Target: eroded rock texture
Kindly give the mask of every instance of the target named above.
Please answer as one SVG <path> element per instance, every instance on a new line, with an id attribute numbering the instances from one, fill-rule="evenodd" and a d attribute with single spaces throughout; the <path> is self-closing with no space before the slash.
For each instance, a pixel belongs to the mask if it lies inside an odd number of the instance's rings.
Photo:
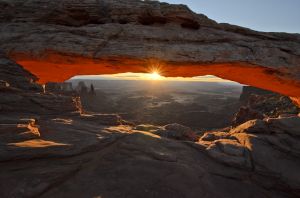
<path id="1" fill-rule="evenodd" d="M 254 119 L 262 119 L 270 117 L 276 118 L 279 116 L 283 117 L 284 116 L 290 116 L 299 114 L 300 108 L 295 104 L 293 102 L 289 97 L 285 96 L 272 92 L 253 87 L 248 86 L 244 86 L 240 98 L 240 102 L 241 106 L 239 110 L 235 115 L 232 124 L 235 126 L 239 125 L 247 121 Z"/>
<path id="2" fill-rule="evenodd" d="M 156 127 L 147 125 L 133 126 L 120 124 L 124 123 L 120 117 L 115 115 L 89 115 L 80 113 L 80 105 L 72 102 L 72 96 L 68 96 L 43 93 L 39 86 L 32 81 L 35 77 L 20 66 L 4 57 L 0 57 L 0 71 L 7 73 L 3 77 L 7 81 L 1 80 L 0 139 L 0 197 L 104 197 L 108 198 L 125 197 L 185 197 L 190 198 L 202 196 L 207 197 L 300 197 L 300 154 L 299 141 L 300 117 L 294 116 L 261 120 L 253 120 L 240 125 L 228 132 L 207 132 L 197 142 L 194 137 L 194 133 L 189 128 L 176 124 L 167 125 L 163 127 Z"/>
<path id="3" fill-rule="evenodd" d="M 165 75 L 177 75 L 190 76 L 208 73 L 277 91 L 292 96 L 299 96 L 299 35 L 272 33 L 261 33 L 230 25 L 218 24 L 202 15 L 196 15 L 184 6 L 176 6 L 155 2 L 151 2 L 112 0 L 86 1 L 31 0 L 27 1 L 15 0 L 6 1 L 0 0 L 0 46 L 4 53 L 0 59 L 0 197 L 102 197 L 106 198 L 141 197 L 280 197 L 300 197 L 300 150 L 299 145 L 300 117 L 293 115 L 284 117 L 252 120 L 242 124 L 227 132 L 207 132 L 196 142 L 181 140 L 193 133 L 184 127 L 176 125 L 167 125 L 162 133 L 155 134 L 145 131 L 147 127 L 135 127 L 126 125 L 118 115 L 85 115 L 80 112 L 80 105 L 75 97 L 44 92 L 41 86 L 35 83 L 37 76 L 42 81 L 61 81 L 75 74 L 110 73 L 129 71 L 144 71 L 159 62 Z M 13 59 L 22 64 L 26 70 L 11 59 Z"/>
<path id="4" fill-rule="evenodd" d="M 293 97 L 295 101 L 299 102 L 300 90 L 300 69 L 300 34 L 272 33 L 265 33 L 227 24 L 219 24 L 203 15 L 194 13 L 184 5 L 173 5 L 152 1 L 126 0 L 31 0 L 27 1 L 13 0 L 0 0 L 1 11 L 0 16 L 0 47 L 8 55 L 29 70 L 39 78 L 40 82 L 55 81 L 62 81 L 79 74 L 96 74 L 129 72 L 148 72 L 154 67 L 159 67 L 164 76 L 193 76 L 211 74 L 243 83 L 267 89 Z"/>

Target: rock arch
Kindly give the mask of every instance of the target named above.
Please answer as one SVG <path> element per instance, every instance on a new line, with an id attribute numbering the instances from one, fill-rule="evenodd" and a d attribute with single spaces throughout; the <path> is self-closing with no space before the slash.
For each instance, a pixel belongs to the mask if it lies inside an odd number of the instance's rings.
<path id="1" fill-rule="evenodd" d="M 300 34 L 268 33 L 254 31 L 249 29 L 228 24 L 219 24 L 203 15 L 194 13 L 184 5 L 172 5 L 164 3 L 134 0 L 101 0 L 97 1 L 87 0 L 83 1 L 71 0 L 66 0 L 62 2 L 58 0 L 31 0 L 24 3 L 17 0 L 1 3 L 0 24 L 0 48 L 11 58 L 36 75 L 41 83 L 49 81 L 62 81 L 79 74 L 102 74 L 128 72 L 146 72 L 153 67 L 160 67 L 164 76 L 181 76 L 188 77 L 209 74 L 215 75 L 223 78 L 285 94 L 293 98 L 300 103 Z"/>

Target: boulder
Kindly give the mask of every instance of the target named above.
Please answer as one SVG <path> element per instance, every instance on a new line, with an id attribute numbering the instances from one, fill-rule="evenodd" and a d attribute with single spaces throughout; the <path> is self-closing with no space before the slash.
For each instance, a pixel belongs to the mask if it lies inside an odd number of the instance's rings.
<path id="1" fill-rule="evenodd" d="M 163 129 L 160 129 L 154 132 L 154 133 L 163 137 L 165 137 L 180 140 L 197 141 L 198 139 L 197 135 L 196 134 L 191 128 L 175 123 L 171 124 L 169 124 L 164 126 Z"/>
<path id="2" fill-rule="evenodd" d="M 233 137 L 229 134 L 231 133 L 225 132 L 221 132 L 215 131 L 217 132 L 206 132 L 201 136 L 200 141 L 212 141 L 220 139 L 229 139 Z"/>
<path id="3" fill-rule="evenodd" d="M 209 155 L 216 160 L 222 163 L 224 163 L 230 166 L 235 167 L 243 168 L 251 170 L 252 166 L 249 152 L 247 148 L 246 148 L 236 140 L 228 139 L 218 139 L 220 140 L 213 141 L 206 149 Z"/>
<path id="4" fill-rule="evenodd" d="M 243 133 L 233 134 L 250 152 L 252 162 L 254 170 L 256 173 L 266 176 L 273 177 L 275 181 L 282 183 L 282 188 L 290 188 L 295 190 L 300 188 L 300 179 L 299 181 L 300 173 L 298 169 L 300 164 L 299 151 L 298 141 L 290 141 L 294 139 L 287 135 L 281 134 L 274 135 L 256 134 L 257 135 Z M 277 183 L 272 186 L 278 185 Z"/>
<path id="5" fill-rule="evenodd" d="M 270 130 L 279 133 L 287 133 L 293 136 L 299 137 L 300 135 L 300 117 L 296 116 L 289 116 L 291 117 L 273 118 L 267 119 L 266 121 L 269 126 Z"/>
<path id="6" fill-rule="evenodd" d="M 35 123 L 35 119 L 9 119 L 5 118 L 7 119 L 1 119 L 0 122 L 0 141 L 3 143 L 10 143 L 14 142 L 23 141 L 34 139 L 40 137 L 40 133 L 38 127 Z"/>
<path id="7" fill-rule="evenodd" d="M 229 132 L 232 133 L 268 133 L 273 132 L 269 130 L 268 126 L 266 121 L 262 120 L 251 120 L 249 121 L 244 123 L 234 128 Z"/>
<path id="8" fill-rule="evenodd" d="M 273 118 L 269 118 L 262 120 L 252 120 L 245 123 L 231 130 L 230 133 L 285 133 L 289 134 L 293 136 L 298 136 L 300 135 L 299 130 L 300 132 L 300 117 L 298 116 L 288 116 L 290 117 Z"/>

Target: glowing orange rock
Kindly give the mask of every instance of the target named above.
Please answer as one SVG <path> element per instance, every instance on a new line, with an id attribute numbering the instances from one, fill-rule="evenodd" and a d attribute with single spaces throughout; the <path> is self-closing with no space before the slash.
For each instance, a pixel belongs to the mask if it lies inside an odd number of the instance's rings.
<path id="1" fill-rule="evenodd" d="M 122 57 L 118 57 L 96 60 L 80 57 L 65 57 L 60 55 L 48 54 L 44 60 L 30 60 L 23 55 L 19 57 L 16 53 L 13 57 L 18 63 L 38 77 L 41 84 L 51 81 L 62 82 L 76 75 L 86 75 L 111 74 L 129 72 L 149 72 L 155 64 L 159 65 L 161 75 L 168 77 L 191 77 L 205 75 L 214 75 L 222 78 L 265 89 L 280 93 L 294 98 L 294 101 L 299 104 L 300 88 L 299 82 L 291 79 L 282 72 L 268 68 L 245 63 L 230 63 L 216 64 L 218 63 L 205 64 L 185 63 L 175 63 L 150 60 L 133 59 Z"/>

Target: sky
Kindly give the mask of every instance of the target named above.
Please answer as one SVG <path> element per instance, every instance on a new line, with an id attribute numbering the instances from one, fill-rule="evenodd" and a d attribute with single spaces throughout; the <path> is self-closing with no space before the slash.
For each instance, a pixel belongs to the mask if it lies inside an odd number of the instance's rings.
<path id="1" fill-rule="evenodd" d="M 220 23 L 222 22 L 229 23 L 250 28 L 255 30 L 269 32 L 279 32 L 300 33 L 300 0 L 161 0 L 161 2 L 166 2 L 174 4 L 185 4 L 189 6 L 189 8 L 197 13 L 201 13 L 216 21 Z"/>
<path id="2" fill-rule="evenodd" d="M 124 73 L 108 75 L 86 75 L 76 76 L 70 79 L 93 79 L 112 80 L 150 80 L 169 81 L 189 81 L 208 82 L 221 82 L 232 83 L 234 82 L 228 80 L 222 79 L 212 75 L 208 75 L 195 77 L 190 78 L 176 77 L 168 77 L 168 78 L 161 76 L 157 73 L 133 73 L 127 72 L 129 73 Z"/>

